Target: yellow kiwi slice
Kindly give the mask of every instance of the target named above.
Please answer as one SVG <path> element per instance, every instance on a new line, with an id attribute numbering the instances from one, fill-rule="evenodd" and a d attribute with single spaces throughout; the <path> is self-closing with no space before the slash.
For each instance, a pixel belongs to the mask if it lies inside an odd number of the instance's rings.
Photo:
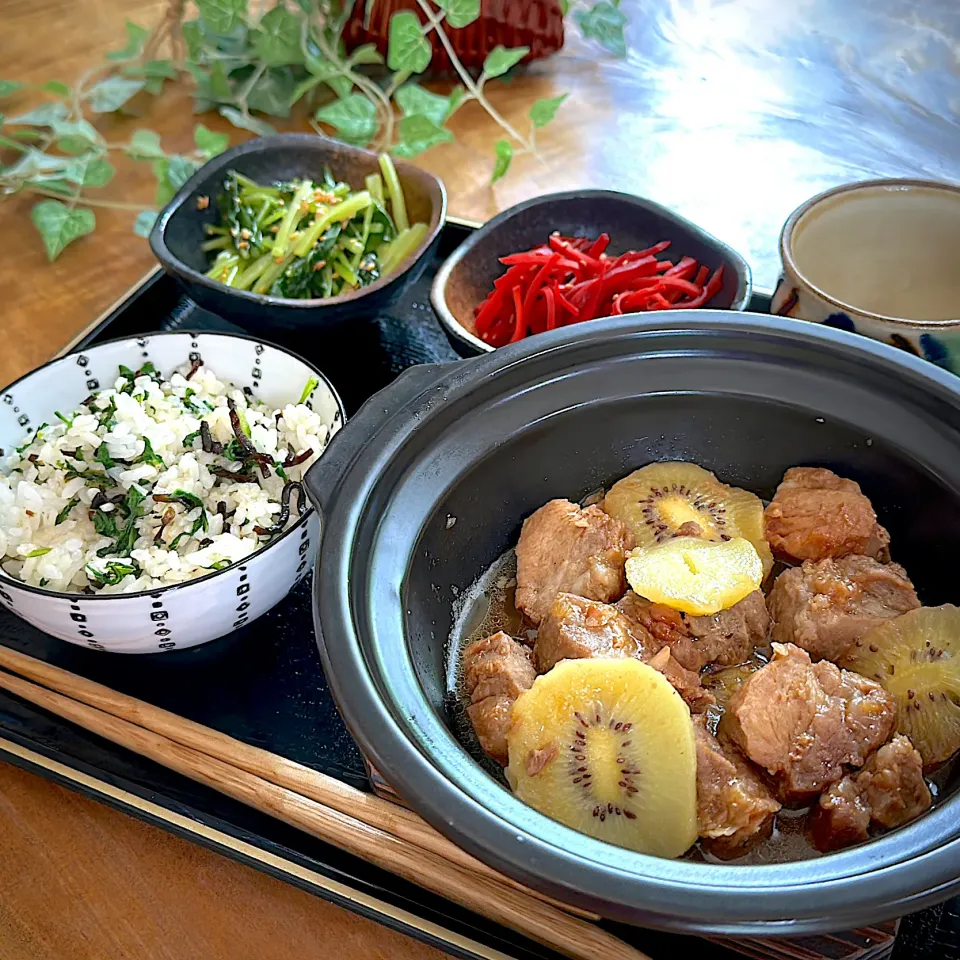
<path id="1" fill-rule="evenodd" d="M 563 661 L 539 678 L 513 705 L 510 729 L 507 736 L 509 752 L 508 781 L 518 797 L 546 815 L 592 837 L 639 852 L 664 857 L 679 857 L 697 838 L 696 781 L 696 749 L 690 712 L 682 699 L 662 674 L 637 660 L 580 659 Z"/>
<path id="2" fill-rule="evenodd" d="M 921 607 L 894 619 L 885 621 L 870 631 L 850 649 L 841 665 L 881 684 L 895 699 L 897 706 L 897 730 L 909 738 L 922 757 L 925 769 L 939 766 L 960 749 L 960 609 L 952 604 L 939 607 Z"/>
<path id="3" fill-rule="evenodd" d="M 628 556 L 626 562 L 626 577 L 632 589 L 646 599 L 692 615 L 712 615 L 730 607 L 758 589 L 764 575 L 762 562 L 753 544 L 742 537 L 723 541 L 707 541 L 692 537 L 676 537 L 652 547 L 635 549 Z"/>
<path id="4" fill-rule="evenodd" d="M 712 541 L 743 537 L 753 544 L 763 563 L 765 577 L 773 565 L 772 553 L 764 535 L 764 506 L 760 499 L 748 491 L 721 483 L 713 473 L 693 463 L 672 461 L 653 463 L 635 471 L 615 484 L 606 495 L 602 503 L 604 511 L 625 523 L 633 532 L 638 547 L 653 546 L 677 536 L 693 536 Z"/>

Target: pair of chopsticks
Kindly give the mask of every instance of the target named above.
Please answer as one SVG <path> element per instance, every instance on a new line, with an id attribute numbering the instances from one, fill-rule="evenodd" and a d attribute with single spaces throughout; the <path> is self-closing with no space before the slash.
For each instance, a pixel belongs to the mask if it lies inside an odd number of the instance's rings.
<path id="1" fill-rule="evenodd" d="M 589 921 L 600 918 L 528 889 L 466 853 L 410 811 L 296 763 L 16 651 L 0 645 L 0 688 L 105 738 L 297 828 L 576 960 L 650 960 L 647 956 Z"/>

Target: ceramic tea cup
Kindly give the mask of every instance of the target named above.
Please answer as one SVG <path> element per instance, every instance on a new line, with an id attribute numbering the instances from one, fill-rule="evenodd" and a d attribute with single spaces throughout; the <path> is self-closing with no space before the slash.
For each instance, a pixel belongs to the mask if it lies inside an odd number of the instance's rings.
<path id="1" fill-rule="evenodd" d="M 775 314 L 822 323 L 890 343 L 960 374 L 960 186 L 930 181 L 889 179 L 860 182 L 831 189 L 810 199 L 791 214 L 781 233 L 780 248 L 783 270 L 770 310 Z"/>

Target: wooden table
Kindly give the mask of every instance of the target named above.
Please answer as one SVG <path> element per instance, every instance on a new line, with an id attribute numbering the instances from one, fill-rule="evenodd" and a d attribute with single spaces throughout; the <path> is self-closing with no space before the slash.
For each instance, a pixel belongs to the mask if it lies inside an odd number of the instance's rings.
<path id="1" fill-rule="evenodd" d="M 960 155 L 960 128 L 935 99 L 954 87 L 933 82 L 937 47 L 960 33 L 953 0 L 930 0 L 921 12 L 906 0 L 840 5 L 820 0 L 793 14 L 775 0 L 744 0 L 733 3 L 623 1 L 631 17 L 629 61 L 610 62 L 576 39 L 558 57 L 490 94 L 509 121 L 526 127 L 525 110 L 535 97 L 573 93 L 554 124 L 539 135 L 540 158 L 521 157 L 506 180 L 490 188 L 491 146 L 498 133 L 476 104 L 466 106 L 452 121 L 458 141 L 428 153 L 422 163 L 446 179 L 453 214 L 480 220 L 526 197 L 558 189 L 601 187 L 641 193 L 679 210 L 748 255 L 760 285 L 771 286 L 776 276 L 776 231 L 788 212 L 804 198 L 833 183 L 875 175 L 951 176 L 948 159 Z M 434 957 L 436 951 L 0 762 L 0 954 L 5 960 L 146 957 L 156 960 L 313 957 L 380 958 Z M 99 229 L 50 266 L 27 218 L 32 200 L 17 196 L 0 205 L 0 287 L 3 297 L 4 350 L 0 354 L 0 382 L 8 382 L 49 358 L 154 265 L 147 244 L 131 235 L 132 212 L 98 211 Z M 0 39 L 3 78 L 43 83 L 51 77 L 71 82 L 110 48 L 122 47 L 125 17 L 148 25 L 165 5 L 155 0 L 6 0 Z M 152 105 L 142 122 L 159 132 L 169 150 L 188 150 L 194 121 L 187 92 L 170 91 Z M 149 205 L 153 181 L 146 166 L 122 162 L 110 196 Z M 876 61 L 894 40 L 898 74 L 892 92 Z M 99 126 L 110 140 L 125 140 L 136 123 L 106 117 Z M 209 126 L 243 136 L 216 117 L 202 117 Z M 902 53 L 922 36 L 924 57 Z M 901 8 L 911 16 L 883 18 Z"/>

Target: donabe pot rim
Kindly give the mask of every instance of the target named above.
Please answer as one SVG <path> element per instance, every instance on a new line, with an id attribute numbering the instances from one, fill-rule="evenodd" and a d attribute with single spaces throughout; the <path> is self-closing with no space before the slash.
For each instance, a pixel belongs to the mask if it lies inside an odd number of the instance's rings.
<path id="1" fill-rule="evenodd" d="M 590 839 L 537 813 L 507 792 L 468 756 L 423 693 L 409 658 L 403 660 L 404 684 L 420 694 L 416 703 L 398 699 L 376 662 L 382 651 L 361 607 L 369 590 L 366 555 L 354 549 L 359 538 L 379 521 L 364 510 L 397 452 L 415 432 L 427 429 L 439 395 L 447 402 L 461 400 L 496 375 L 518 375 L 518 364 L 534 356 L 558 370 L 573 368 L 588 345 L 619 357 L 648 350 L 658 338 L 730 335 L 787 345 L 844 358 L 922 388 L 960 413 L 960 380 L 922 360 L 865 338 L 801 321 L 710 311 L 689 311 L 669 318 L 631 317 L 594 321 L 588 329 L 566 328 L 439 371 L 434 381 L 377 429 L 337 479 L 337 489 L 324 506 L 325 533 L 320 554 L 324 575 L 314 579 L 315 618 L 326 675 L 348 726 L 368 758 L 414 808 L 442 832 L 480 858 L 532 886 L 617 919 L 684 932 L 768 935 L 844 929 L 900 915 L 945 898 L 960 886 L 959 795 L 955 795 L 914 823 L 856 848 L 804 861 L 760 866 L 716 865 L 643 856 Z"/>

